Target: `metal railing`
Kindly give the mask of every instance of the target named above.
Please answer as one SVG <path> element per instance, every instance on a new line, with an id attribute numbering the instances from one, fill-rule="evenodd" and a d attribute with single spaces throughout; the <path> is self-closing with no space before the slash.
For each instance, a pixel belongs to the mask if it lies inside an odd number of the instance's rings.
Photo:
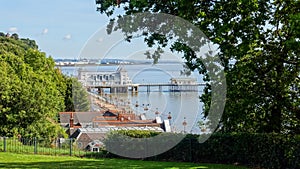
<path id="1" fill-rule="evenodd" d="M 79 145 L 74 139 L 59 139 L 50 141 L 46 139 L 30 138 L 16 138 L 4 137 L 0 137 L 0 152 L 8 152 L 26 154 L 52 155 L 59 156 L 59 155 L 66 156 L 66 155 L 73 156 L 80 156 L 80 157 L 88 155 L 90 156 L 94 154 L 100 155 L 101 153 L 100 147 L 95 153 L 95 150 L 91 149 L 82 148 L 81 145 L 84 144 L 89 144 L 81 142 Z"/>

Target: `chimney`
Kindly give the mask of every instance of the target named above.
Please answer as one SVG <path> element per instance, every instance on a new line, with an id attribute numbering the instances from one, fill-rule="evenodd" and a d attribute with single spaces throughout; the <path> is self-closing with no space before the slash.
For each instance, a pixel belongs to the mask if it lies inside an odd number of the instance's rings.
<path id="1" fill-rule="evenodd" d="M 69 124 L 70 128 L 72 128 L 74 127 L 74 121 L 73 112 L 71 112 L 70 117 L 70 126 Z"/>

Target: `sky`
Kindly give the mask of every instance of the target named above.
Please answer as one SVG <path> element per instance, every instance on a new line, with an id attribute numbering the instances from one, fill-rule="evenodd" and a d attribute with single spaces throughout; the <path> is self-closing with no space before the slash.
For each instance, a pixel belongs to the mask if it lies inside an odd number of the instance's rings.
<path id="1" fill-rule="evenodd" d="M 81 50 L 90 37 L 98 30 L 106 26 L 109 20 L 106 15 L 96 11 L 97 7 L 94 0 L 0 0 L 0 32 L 9 33 L 18 33 L 20 38 L 29 38 L 36 41 L 40 50 L 54 58 L 69 58 L 73 59 L 78 57 Z"/>
<path id="2" fill-rule="evenodd" d="M 0 0 L 0 32 L 9 33 L 17 33 L 20 38 L 27 38 L 35 40 L 39 47 L 40 51 L 45 52 L 47 56 L 50 56 L 55 59 L 62 59 L 66 58 L 71 59 L 81 59 L 85 58 L 90 59 L 112 58 L 145 59 L 144 53 L 149 49 L 144 42 L 142 38 L 133 39 L 130 43 L 124 40 L 123 34 L 119 32 L 115 32 L 111 35 L 107 35 L 106 27 L 109 22 L 109 19 L 106 15 L 96 11 L 97 7 L 95 0 Z M 181 55 L 172 53 L 170 51 L 166 50 L 163 56 L 168 60 L 173 59 L 177 60 L 181 58 Z M 123 14 L 122 8 L 116 8 L 116 14 Z"/>

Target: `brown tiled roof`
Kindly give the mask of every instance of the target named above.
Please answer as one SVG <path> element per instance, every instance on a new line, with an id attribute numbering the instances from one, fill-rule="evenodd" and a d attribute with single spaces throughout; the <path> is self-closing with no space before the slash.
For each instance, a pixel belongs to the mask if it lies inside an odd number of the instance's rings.
<path id="1" fill-rule="evenodd" d="M 68 125 L 70 122 L 71 113 L 73 113 L 74 123 L 73 129 L 74 128 L 79 128 L 83 127 L 83 128 L 87 127 L 87 123 L 89 127 L 114 126 L 118 126 L 122 127 L 131 126 L 143 127 L 148 126 L 155 126 L 160 127 L 160 124 L 154 122 L 156 121 L 152 120 L 136 120 L 136 116 L 133 114 L 119 114 L 116 116 L 104 116 L 102 115 L 106 112 L 101 111 L 103 112 L 61 112 L 60 115 L 60 119 L 61 125 L 68 127 Z M 70 132 L 71 135 L 74 132 Z M 78 126 L 75 124 L 79 123 Z M 110 114 L 108 115 L 114 115 L 112 114 L 108 113 Z M 122 117 L 122 122 L 121 120 Z"/>
<path id="2" fill-rule="evenodd" d="M 61 124 L 65 124 L 70 122 L 70 117 L 71 113 L 73 113 L 74 117 L 74 124 L 81 123 L 81 124 L 84 123 L 88 123 L 92 122 L 94 118 L 98 116 L 102 116 L 103 114 L 103 112 L 61 112 L 59 114 L 60 118 L 60 122 Z"/>
<path id="3" fill-rule="evenodd" d="M 142 123 L 126 122 L 106 122 L 102 123 L 98 123 L 97 125 L 98 127 L 105 126 L 112 126 L 127 127 L 143 127 L 150 126 L 159 127 L 162 125 L 155 123 Z"/>

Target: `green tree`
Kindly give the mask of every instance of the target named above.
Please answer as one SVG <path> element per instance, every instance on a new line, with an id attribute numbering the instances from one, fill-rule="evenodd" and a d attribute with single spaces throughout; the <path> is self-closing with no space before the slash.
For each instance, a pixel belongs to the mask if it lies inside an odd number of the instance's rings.
<path id="1" fill-rule="evenodd" d="M 17 40 L 19 39 L 19 35 L 17 33 L 13 33 L 11 36 L 11 38 L 13 38 Z"/>
<path id="2" fill-rule="evenodd" d="M 28 45 L 28 47 L 32 48 L 33 49 L 38 49 L 38 46 L 35 41 L 28 38 L 24 39 L 26 38 L 21 38 L 20 40 L 24 43 Z"/>
<path id="3" fill-rule="evenodd" d="M 57 137 L 62 131 L 62 130 L 57 122 L 57 116 L 58 112 L 64 110 L 64 93 L 66 89 L 65 84 L 60 82 L 61 76 L 54 67 L 54 60 L 46 57 L 45 53 L 42 53 L 35 49 L 33 49 L 25 43 L 18 39 L 0 37 L 0 80 L 0 120 L 1 122 L 0 135 L 7 136 L 15 136 L 19 134 L 23 137 L 42 137 L 51 140 Z"/>
<path id="4" fill-rule="evenodd" d="M 299 41 L 300 35 L 300 25 L 299 21 L 300 17 L 300 1 L 296 0 L 285 1 L 283 0 L 266 1 L 258 0 L 238 0 L 234 1 L 226 0 L 209 1 L 195 0 L 157 0 L 153 1 L 143 0 L 126 0 L 121 2 L 120 6 L 124 8 L 125 13 L 129 15 L 141 12 L 166 13 L 181 17 L 192 23 L 205 33 L 212 43 L 218 45 L 218 52 L 217 56 L 221 59 L 223 67 L 226 73 L 227 87 L 227 94 L 226 105 L 220 125 L 221 130 L 225 132 L 237 131 L 252 132 L 267 132 L 300 133 L 300 101 L 299 97 L 300 77 L 300 64 L 299 55 L 300 45 Z M 205 75 L 204 80 L 209 81 L 211 80 L 207 75 L 205 67 L 202 61 L 197 58 L 188 42 L 176 42 L 172 44 L 172 50 L 183 52 L 183 56 L 187 62 L 187 66 L 192 70 L 197 69 Z M 144 34 L 146 43 L 150 46 L 155 42 L 164 47 L 167 40 L 173 38 L 167 33 L 159 36 L 149 30 Z M 117 3 L 115 0 L 95 0 L 98 5 L 97 10 L 109 16 L 114 14 Z M 131 27 L 119 27 L 116 29 L 121 29 L 129 40 L 132 33 L 147 28 L 138 17 L 132 19 Z M 201 99 L 204 103 L 204 115 L 208 116 L 208 110 L 213 107 L 218 105 L 211 103 L 211 86 L 208 84 Z M 108 30 L 114 30 L 113 25 L 108 25 Z M 122 16 L 119 16 L 118 23 L 122 23 Z"/>
<path id="5" fill-rule="evenodd" d="M 67 86 L 65 98 L 66 111 L 75 112 L 73 111 L 82 112 L 89 111 L 90 109 L 90 102 L 88 96 L 88 94 L 86 90 L 79 81 L 75 78 L 70 77 L 66 77 L 66 82 Z"/>

